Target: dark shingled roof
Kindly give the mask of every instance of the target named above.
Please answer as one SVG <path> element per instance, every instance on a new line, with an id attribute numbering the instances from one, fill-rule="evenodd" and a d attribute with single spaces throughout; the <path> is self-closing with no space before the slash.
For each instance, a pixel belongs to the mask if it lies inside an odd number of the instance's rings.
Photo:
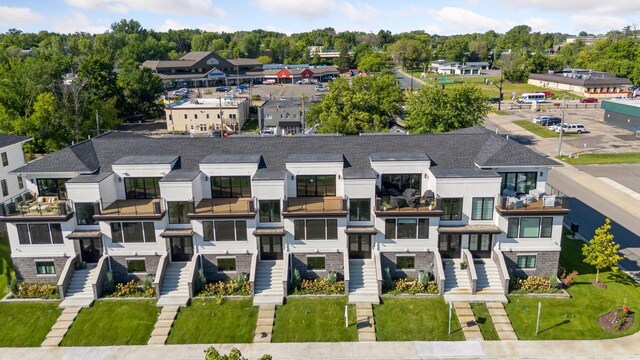
<path id="1" fill-rule="evenodd" d="M 430 160 L 426 154 L 417 152 L 396 152 L 392 153 L 372 153 L 369 158 L 373 161 L 426 161 Z"/>
<path id="2" fill-rule="evenodd" d="M 261 155 L 257 154 L 220 154 L 218 155 L 210 155 L 204 158 L 200 163 L 205 164 L 212 164 L 235 163 L 258 163 L 262 159 Z"/>
<path id="3" fill-rule="evenodd" d="M 346 136 L 258 137 L 218 138 L 206 137 L 154 138 L 118 132 L 112 132 L 57 152 L 39 160 L 29 163 L 14 172 L 18 173 L 41 172 L 62 172 L 77 171 L 88 173 L 95 171 L 98 165 L 101 173 L 112 171 L 112 164 L 127 155 L 146 156 L 175 156 L 180 153 L 180 163 L 174 168 L 192 171 L 197 171 L 202 160 L 211 155 L 250 155 L 261 154 L 263 159 L 259 168 L 286 170 L 286 162 L 297 161 L 307 162 L 318 161 L 345 161 L 345 168 L 370 169 L 370 157 L 371 153 L 422 152 L 430 157 L 432 168 L 447 169 L 477 168 L 476 163 L 481 167 L 500 166 L 561 166 L 557 162 L 511 140 L 507 140 L 490 132 L 466 134 L 390 135 Z M 84 161 L 79 158 L 78 147 L 83 147 L 88 154 L 81 154 Z M 93 165 L 91 159 L 96 159 Z"/>
<path id="4" fill-rule="evenodd" d="M 434 167 L 430 169 L 433 174 L 436 178 L 485 178 L 500 177 L 502 176 L 493 171 L 483 170 L 476 168 L 448 168 Z"/>
<path id="5" fill-rule="evenodd" d="M 29 138 L 24 136 L 19 135 L 1 134 L 0 135 L 0 148 L 1 148 L 21 142 L 29 140 Z"/>
<path id="6" fill-rule="evenodd" d="M 170 164 L 177 160 L 181 156 L 177 155 L 157 156 L 144 155 L 140 156 L 127 156 L 117 160 L 112 164 L 119 165 L 136 165 L 159 164 Z"/>

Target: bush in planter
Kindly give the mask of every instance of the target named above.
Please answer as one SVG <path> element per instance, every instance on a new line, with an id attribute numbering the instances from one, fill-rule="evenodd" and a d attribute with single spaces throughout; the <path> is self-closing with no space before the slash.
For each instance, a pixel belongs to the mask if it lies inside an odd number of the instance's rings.
<path id="1" fill-rule="evenodd" d="M 291 280 L 291 288 L 295 290 L 300 288 L 300 287 L 302 280 L 299 270 L 296 268 L 294 268 Z"/>
<path id="2" fill-rule="evenodd" d="M 195 280 L 195 287 L 196 293 L 201 291 L 203 290 L 205 285 L 206 285 L 206 280 L 207 280 L 202 269 L 201 268 L 198 272 L 198 273 Z"/>
<path id="3" fill-rule="evenodd" d="M 514 291 L 525 293 L 537 293 L 552 292 L 556 292 L 557 288 L 555 282 L 555 277 L 548 278 L 541 276 L 530 276 L 526 278 L 515 278 L 513 281 L 513 287 Z"/>
<path id="4" fill-rule="evenodd" d="M 293 293 L 297 295 L 339 295 L 344 294 L 345 290 L 344 281 L 334 281 L 333 283 L 327 278 L 323 278 L 321 279 L 303 279 L 299 289 L 295 289 Z"/>
<path id="5" fill-rule="evenodd" d="M 142 281 L 142 289 L 146 292 L 147 292 L 151 289 L 153 289 L 153 282 L 154 278 L 149 275 L 147 275 Z"/>
<path id="6" fill-rule="evenodd" d="M 17 274 L 13 271 L 11 271 L 9 276 L 9 280 L 8 285 L 10 290 L 13 294 L 17 294 L 19 284 L 16 275 Z"/>
<path id="7" fill-rule="evenodd" d="M 241 286 L 238 284 L 238 280 L 234 279 L 224 281 L 220 281 L 213 283 L 209 283 L 205 285 L 203 291 L 200 292 L 199 296 L 203 297 L 207 296 L 217 296 L 240 295 L 246 296 L 250 295 L 250 285 L 248 281 L 244 281 Z"/>
<path id="8" fill-rule="evenodd" d="M 394 282 L 394 284 L 390 291 L 391 293 L 402 294 L 416 294 L 420 293 L 433 294 L 438 294 L 438 290 L 436 282 L 429 282 L 426 284 L 424 284 L 417 279 L 411 278 L 400 278 Z"/>
<path id="9" fill-rule="evenodd" d="M 47 284 L 33 283 L 19 283 L 15 292 L 13 290 L 14 297 L 19 298 L 33 298 L 50 299 L 54 299 L 59 298 L 57 286 L 55 284 L 45 283 Z"/>
<path id="10" fill-rule="evenodd" d="M 114 276 L 112 271 L 108 271 L 106 275 L 104 292 L 108 294 L 112 294 L 115 290 L 115 285 Z"/>
<path id="11" fill-rule="evenodd" d="M 393 286 L 393 281 L 389 267 L 387 267 L 384 272 L 383 279 L 383 285 L 385 289 L 391 289 Z"/>
<path id="12" fill-rule="evenodd" d="M 328 274 L 327 278 L 330 284 L 335 284 L 337 280 L 337 273 L 333 271 L 330 271 Z"/>

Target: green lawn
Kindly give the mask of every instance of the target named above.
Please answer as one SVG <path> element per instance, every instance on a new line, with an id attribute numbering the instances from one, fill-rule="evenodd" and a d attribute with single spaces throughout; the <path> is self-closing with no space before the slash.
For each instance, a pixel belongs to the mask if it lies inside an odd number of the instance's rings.
<path id="1" fill-rule="evenodd" d="M 141 301 L 131 300 L 129 301 L 98 301 L 91 307 L 82 310 L 63 339 L 61 345 L 66 346 L 104 346 L 127 345 L 146 345 L 155 325 L 160 309 L 155 305 L 155 301 Z"/>
<path id="2" fill-rule="evenodd" d="M 251 299 L 247 300 L 229 300 L 220 305 L 216 305 L 215 300 L 193 300 L 190 306 L 181 308 L 175 321 L 167 342 L 169 344 L 197 344 L 220 343 L 247 343 L 252 342 L 256 325 L 258 312 Z"/>
<path id="3" fill-rule="evenodd" d="M 256 119 L 250 119 L 252 120 L 247 120 L 243 125 L 241 129 L 241 133 L 255 133 L 258 129 L 258 120 Z"/>
<path id="4" fill-rule="evenodd" d="M 62 310 L 58 308 L 58 302 L 47 302 L 45 303 L 0 303 L 0 347 L 36 347 L 40 346 L 56 321 Z"/>
<path id="5" fill-rule="evenodd" d="M 349 328 L 345 327 L 344 309 L 347 302 L 347 298 L 296 298 L 287 300 L 285 304 L 276 308 L 275 323 L 272 336 L 272 342 L 336 342 L 357 341 L 358 337 L 357 332 L 355 306 L 349 304 Z"/>
<path id="6" fill-rule="evenodd" d="M 560 135 L 554 131 L 548 129 L 538 124 L 536 124 L 529 120 L 518 120 L 513 123 L 529 131 L 534 134 L 539 136 L 543 138 L 556 138 Z M 563 135 L 567 136 L 568 134 Z"/>
<path id="7" fill-rule="evenodd" d="M 499 340 L 499 338 L 495 328 L 491 317 L 485 303 L 472 303 L 471 306 L 473 312 L 481 332 L 483 336 L 484 340 Z"/>
<path id="8" fill-rule="evenodd" d="M 452 333 L 448 335 L 448 306 L 441 297 L 436 298 L 420 298 L 406 299 L 384 298 L 382 304 L 373 306 L 376 324 L 376 337 L 378 341 L 428 341 L 461 340 L 465 339 L 454 311 L 451 322 Z"/>
<path id="9" fill-rule="evenodd" d="M 628 153 L 598 154 L 583 154 L 578 157 L 574 158 L 570 158 L 567 156 L 562 156 L 558 158 L 572 165 L 606 164 L 623 164 L 640 163 L 640 152 L 630 152 Z"/>
<path id="10" fill-rule="evenodd" d="M 612 307 L 621 306 L 626 299 L 628 307 L 637 314 L 640 309 L 640 286 L 623 273 L 600 272 L 600 280 L 608 284 L 606 289 L 597 288 L 590 283 L 595 280 L 595 269 L 582 262 L 581 248 L 583 243 L 577 240 L 570 240 L 565 237 L 562 242 L 561 263 L 568 271 L 577 270 L 580 274 L 568 290 L 572 297 L 571 299 L 538 299 L 515 296 L 509 296 L 510 303 L 505 307 L 517 335 L 521 339 L 600 339 L 620 337 L 634 333 L 640 330 L 640 322 L 637 318 L 629 330 L 618 333 L 610 333 L 601 329 L 597 322 L 597 317 L 609 311 Z M 535 334 L 536 320 L 538 301 L 542 303 L 539 334 Z"/>
<path id="11" fill-rule="evenodd" d="M 2 260 L 4 259 L 8 264 L 11 270 L 12 266 L 10 255 L 9 244 L 1 239 L 0 240 L 0 298 L 4 297 L 4 295 L 8 292 L 7 285 L 5 279 L 5 275 L 2 271 Z"/>

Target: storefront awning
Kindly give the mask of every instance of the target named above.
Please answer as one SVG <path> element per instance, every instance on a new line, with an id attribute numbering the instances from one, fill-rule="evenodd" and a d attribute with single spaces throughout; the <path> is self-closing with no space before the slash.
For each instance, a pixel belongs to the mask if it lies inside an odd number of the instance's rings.
<path id="1" fill-rule="evenodd" d="M 366 227 L 362 226 L 360 227 L 348 227 L 345 229 L 345 233 L 348 234 L 369 234 L 374 235 L 378 232 L 376 228 L 374 227 Z"/>
<path id="2" fill-rule="evenodd" d="M 462 226 L 442 226 L 438 227 L 438 232 L 441 234 L 478 234 L 482 233 L 487 234 L 499 234 L 502 232 L 497 226 L 493 225 L 466 225 Z"/>
<path id="3" fill-rule="evenodd" d="M 283 236 L 285 235 L 285 231 L 283 227 L 277 227 L 273 228 L 256 228 L 253 233 L 254 236 L 268 236 L 270 235 Z"/>
<path id="4" fill-rule="evenodd" d="M 72 240 L 77 239 L 94 239 L 98 238 L 98 239 L 102 237 L 102 233 L 98 230 L 88 230 L 84 231 L 76 230 L 66 236 L 67 238 Z"/>
<path id="5" fill-rule="evenodd" d="M 190 237 L 194 234 L 192 229 L 165 229 L 160 235 L 160 236 L 165 238 L 172 237 Z"/>

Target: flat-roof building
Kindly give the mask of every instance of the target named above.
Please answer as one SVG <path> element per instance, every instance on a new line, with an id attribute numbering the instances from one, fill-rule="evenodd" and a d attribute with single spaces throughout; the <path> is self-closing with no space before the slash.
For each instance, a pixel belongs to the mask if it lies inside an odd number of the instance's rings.
<path id="1" fill-rule="evenodd" d="M 601 107 L 605 111 L 604 116 L 604 122 L 634 132 L 636 136 L 640 136 L 640 101 L 634 100 L 610 99 L 612 100 L 606 100 L 602 102 Z"/>
<path id="2" fill-rule="evenodd" d="M 228 95 L 224 97 L 214 98 L 200 98 L 184 99 L 175 103 L 169 104 L 165 109 L 168 131 L 184 131 L 195 134 L 210 134 L 215 130 L 239 131 L 247 120 L 249 103 L 246 98 L 238 98 Z"/>
<path id="3" fill-rule="evenodd" d="M 616 97 L 622 96 L 628 94 L 628 89 L 632 84 L 630 80 L 626 78 L 621 78 L 612 73 L 585 69 L 573 69 L 569 68 L 557 73 L 549 73 L 545 74 L 531 73 L 528 78 L 529 84 L 545 88 L 570 91 L 583 96 L 599 98 Z"/>

